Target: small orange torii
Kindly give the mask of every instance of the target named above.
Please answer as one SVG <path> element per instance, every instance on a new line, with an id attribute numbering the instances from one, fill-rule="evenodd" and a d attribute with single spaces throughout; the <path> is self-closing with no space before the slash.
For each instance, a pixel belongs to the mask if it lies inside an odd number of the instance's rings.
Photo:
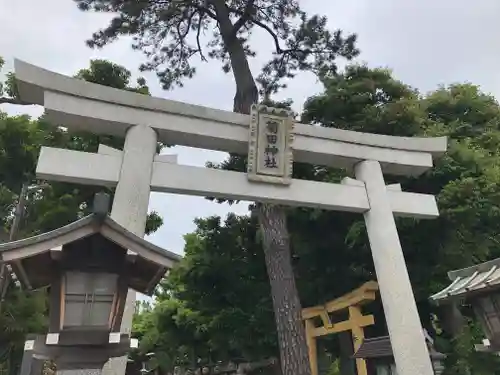
<path id="1" fill-rule="evenodd" d="M 316 340 L 318 337 L 351 330 L 353 340 L 354 352 L 358 350 L 364 338 L 364 327 L 375 324 L 373 315 L 363 315 L 361 309 L 362 305 L 375 300 L 378 289 L 378 283 L 373 280 L 364 284 L 360 287 L 340 297 L 321 305 L 302 309 L 302 318 L 305 322 L 306 336 L 312 375 L 318 375 L 317 348 Z M 349 315 L 347 320 L 339 322 L 332 323 L 329 313 L 338 312 L 347 309 Z M 365 359 L 356 359 L 357 375 L 367 375 L 367 369 Z M 316 327 L 314 320 L 317 316 L 321 318 L 322 326 Z"/>

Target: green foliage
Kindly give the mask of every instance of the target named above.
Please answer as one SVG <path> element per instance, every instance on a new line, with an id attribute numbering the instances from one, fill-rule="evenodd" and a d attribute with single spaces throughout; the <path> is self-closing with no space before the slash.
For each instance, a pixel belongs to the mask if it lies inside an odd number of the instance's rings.
<path id="1" fill-rule="evenodd" d="M 25 181 L 33 178 L 33 166 L 35 165 L 39 146 L 43 140 L 43 134 L 36 121 L 32 121 L 28 116 L 23 116 L 9 117 L 4 113 L 0 113 L 0 131 L 1 135 L 0 142 L 0 180 L 4 186 L 11 190 L 18 191 L 21 187 L 21 181 Z"/>
<path id="2" fill-rule="evenodd" d="M 500 256 L 498 228 L 500 217 L 498 154 L 499 120 L 500 113 L 498 104 L 491 96 L 481 93 L 478 87 L 466 84 L 443 87 L 423 97 L 390 78 L 389 72 L 377 71 L 378 79 L 368 78 L 366 67 L 358 67 L 353 70 L 360 79 L 353 79 L 352 68 L 346 71 L 354 82 L 350 89 L 346 87 L 344 79 L 325 80 L 326 94 L 309 100 L 302 119 L 314 123 L 327 124 L 340 128 L 394 135 L 417 135 L 436 136 L 445 135 L 449 137 L 449 149 L 432 170 L 415 179 L 399 179 L 404 190 L 436 194 L 441 216 L 433 221 L 402 219 L 398 220 L 399 233 L 424 326 L 432 332 L 431 316 L 434 308 L 429 305 L 427 297 L 449 283 L 446 274 L 448 270 L 464 267 Z M 452 346 L 452 350 L 458 350 L 462 371 L 479 371 L 479 363 L 491 369 L 495 367 L 491 362 L 477 359 L 478 353 L 474 352 L 471 345 L 473 340 L 479 340 L 479 335 L 466 331 L 461 342 L 462 347 L 467 346 L 467 354 Z M 355 252 L 368 249 L 363 222 L 359 220 L 352 224 L 347 238 L 350 250 Z M 348 110 L 349 101 L 352 97 L 356 110 Z M 366 257 L 364 269 L 371 269 L 370 259 Z M 335 213 L 323 213 L 334 218 Z M 345 94 L 347 99 L 339 100 Z M 396 181 L 389 177 L 388 182 Z"/>
<path id="3" fill-rule="evenodd" d="M 442 339 L 436 343 L 441 346 L 442 350 L 447 352 L 447 357 L 445 360 L 445 370 L 444 375 L 496 375 L 500 373 L 499 368 L 499 362 L 496 356 L 490 354 L 475 351 L 474 345 L 480 343 L 484 336 L 483 332 L 477 323 L 470 319 L 467 325 L 458 337 L 447 341 Z"/>
<path id="4" fill-rule="evenodd" d="M 5 82 L 0 81 L 0 104 L 4 103 L 19 104 L 23 104 L 18 98 L 18 92 L 17 87 L 15 81 L 15 75 L 11 72 L 7 72 L 5 75 Z M 0 56 L 0 73 L 6 61 Z"/>
<path id="5" fill-rule="evenodd" d="M 339 360 L 334 360 L 336 361 L 333 361 L 327 373 L 327 375 L 342 375 L 340 374 L 339 365 Z"/>
<path id="6" fill-rule="evenodd" d="M 385 69 L 372 69 L 362 65 L 350 65 L 342 75 L 322 79 L 326 90 L 321 94 L 308 99 L 305 104 L 302 122 L 343 129 L 393 135 L 410 136 L 419 132 L 426 120 L 415 90 L 394 79 L 389 71 Z"/>
<path id="7" fill-rule="evenodd" d="M 82 69 L 76 74 L 76 78 L 82 79 L 86 81 L 111 87 L 128 91 L 140 93 L 146 95 L 150 95 L 149 87 L 148 87 L 144 78 L 140 76 L 137 80 L 137 86 L 134 87 L 130 85 L 131 72 L 122 66 L 105 60 L 96 59 L 90 62 L 90 67 L 86 69 Z"/>
<path id="8" fill-rule="evenodd" d="M 25 338 L 27 333 L 41 333 L 47 323 L 46 304 L 46 298 L 45 291 L 39 291 L 30 293 L 26 293 L 18 289 L 11 288 L 5 298 L 8 303 L 4 304 L 2 312 L 0 316 L 0 327 L 2 327 L 2 332 L 0 332 L 0 369 L 5 368 L 9 374 L 14 375 L 18 373 L 20 367 L 24 345 Z"/>
<path id="9" fill-rule="evenodd" d="M 35 120 L 27 116 L 10 116 L 0 111 L 0 242 L 6 242 L 12 225 L 15 207 L 18 201 L 22 185 L 27 183 L 29 188 L 20 226 L 16 238 L 21 238 L 49 231 L 74 221 L 89 213 L 95 193 L 103 188 L 43 181 L 38 181 L 34 175 L 40 147 L 45 146 L 58 147 L 91 152 L 96 152 L 100 143 L 119 148 L 123 146 L 123 139 L 106 136 L 97 136 L 83 132 L 77 133 L 69 133 L 65 130 L 51 125 L 42 117 Z M 0 366 L 7 366 L 13 375 L 21 361 L 23 343 L 27 333 L 45 333 L 47 311 L 46 306 L 46 296 L 44 291 L 34 293 L 21 291 L 11 283 L 0 313 L 0 356 L 4 353 L 4 357 L 0 358 Z M 130 85 L 131 72 L 121 66 L 102 60 L 92 60 L 89 68 L 78 71 L 77 77 L 92 82 L 149 95 L 149 89 L 144 79 L 140 78 L 135 86 Z M 8 74 L 3 94 L 7 95 L 9 100 L 21 103 L 17 94 L 14 74 Z M 148 216 L 146 233 L 152 233 L 162 225 L 162 219 L 155 211 Z"/>
<path id="10" fill-rule="evenodd" d="M 172 273 L 170 280 L 173 286 L 179 285 L 178 289 L 172 288 L 174 296 L 186 302 L 188 307 L 201 313 L 210 321 L 206 328 L 210 333 L 210 341 L 220 354 L 224 353 L 229 358 L 240 356 L 254 360 L 265 357 L 275 345 L 274 337 L 271 341 L 266 333 L 274 328 L 272 321 L 273 314 L 270 302 L 270 290 L 260 240 L 257 234 L 256 221 L 252 218 L 229 215 L 224 222 L 215 217 L 197 221 L 197 230 L 195 234 L 186 236 L 186 262 Z M 258 327 L 258 322 L 264 323 Z M 214 293 L 218 297 L 213 299 Z"/>
<path id="11" fill-rule="evenodd" d="M 500 147 L 500 107 L 492 97 L 482 93 L 476 86 L 466 84 L 443 87 L 425 96 L 393 78 L 390 71 L 355 65 L 347 67 L 342 74 L 322 77 L 325 92 L 307 100 L 301 122 L 352 130 L 403 136 L 449 136 L 449 150 L 430 171 L 417 178 L 399 178 L 387 176 L 387 183 L 400 182 L 404 190 L 437 195 L 441 216 L 435 220 L 398 219 L 397 224 L 423 326 L 437 336 L 438 349 L 448 354 L 447 374 L 492 374 L 500 367 L 496 357 L 475 352 L 472 345 L 479 342 L 482 336 L 469 310 L 464 311 L 470 322 L 461 337 L 451 341 L 434 318 L 436 311 L 428 302 L 428 296 L 449 284 L 446 272 L 500 256 L 499 238 L 500 216 Z M 197 230 L 186 237 L 185 257 L 179 267 L 167 279 L 158 295 L 158 305 L 141 317 L 169 324 L 149 335 L 146 329 L 142 350 L 156 352 L 173 358 L 182 355 L 165 343 L 181 339 L 172 337 L 182 328 L 184 344 L 190 338 L 205 338 L 204 346 L 196 348 L 202 357 L 217 360 L 232 358 L 254 359 L 277 355 L 276 337 L 267 280 L 256 220 L 252 217 L 230 215 L 224 223 L 219 217 L 197 220 Z M 345 293 L 365 282 L 376 278 L 363 219 L 360 215 L 300 208 L 288 210 L 288 225 L 292 242 L 294 271 L 303 306 L 320 304 Z M 346 171 L 297 164 L 294 173 L 295 177 L 334 182 L 347 175 Z M 366 308 L 375 314 L 376 326 L 368 330 L 370 336 L 387 334 L 379 302 Z M 187 309 L 199 319 L 197 329 L 188 329 L 176 315 L 175 306 L 181 311 Z M 221 167 L 243 171 L 245 159 L 233 157 Z M 326 338 L 325 346 L 332 355 L 338 355 L 335 337 Z"/>
<path id="12" fill-rule="evenodd" d="M 154 351 L 161 357 L 169 360 L 161 363 L 165 370 L 171 364 L 187 364 L 196 363 L 195 358 L 200 357 L 206 360 L 226 360 L 240 358 L 255 360 L 274 355 L 276 344 L 274 336 L 269 334 L 269 330 L 274 330 L 273 312 L 270 300 L 270 290 L 261 247 L 257 236 L 255 219 L 229 215 L 225 222 L 216 217 L 197 220 L 198 231 L 186 236 L 186 260 L 174 270 L 157 293 L 158 302 L 153 309 L 142 314 L 141 324 L 137 331 L 142 338 L 141 352 Z M 143 332 L 148 323 L 152 330 Z M 188 356 L 187 349 L 191 350 Z"/>
<path id="13" fill-rule="evenodd" d="M 205 342 L 207 338 L 204 328 L 203 319 L 199 313 L 193 311 L 187 307 L 179 300 L 170 298 L 164 298 L 155 305 L 154 312 L 147 311 L 141 315 L 141 320 L 133 327 L 140 340 L 142 349 L 145 349 L 144 353 L 150 348 L 161 348 L 164 350 L 155 350 L 155 358 L 158 364 L 162 368 L 172 368 L 177 365 L 191 366 L 195 366 L 197 362 L 197 358 L 201 356 L 207 357 L 209 353 L 205 351 L 206 347 Z"/>
<path id="14" fill-rule="evenodd" d="M 19 192 L 23 183 L 34 179 L 34 171 L 39 149 L 44 139 L 44 133 L 37 121 L 33 121 L 27 116 L 19 116 L 11 117 L 0 111 L 0 242 L 8 242 L 13 215 Z M 16 288 L 10 288 L 3 303 L 0 319 L 0 367 L 5 367 L 12 373 L 16 372 L 21 359 L 25 334 L 41 332 L 44 328 L 46 321 L 45 292 L 26 293 Z"/>

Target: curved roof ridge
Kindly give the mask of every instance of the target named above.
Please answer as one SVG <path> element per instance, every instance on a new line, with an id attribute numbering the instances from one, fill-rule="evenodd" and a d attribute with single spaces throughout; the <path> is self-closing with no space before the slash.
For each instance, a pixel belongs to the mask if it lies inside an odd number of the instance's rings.
<path id="1" fill-rule="evenodd" d="M 108 215 L 103 216 L 99 213 L 93 213 L 83 218 L 57 229 L 27 238 L 11 242 L 0 244 L 0 259 L 2 259 L 2 253 L 13 251 L 42 243 L 47 242 L 47 246 L 42 247 L 32 253 L 25 254 L 23 257 L 27 257 L 48 251 L 52 248 L 71 242 L 95 233 L 100 233 L 105 237 L 122 246 L 127 247 L 123 240 L 118 236 L 113 236 L 104 228 L 108 227 L 133 243 L 137 245 L 132 251 L 143 249 L 149 251 L 166 258 L 173 263 L 178 262 L 182 257 L 179 255 L 155 245 L 148 241 L 132 233 L 116 222 Z M 73 232 L 86 227 L 90 227 L 90 231 L 82 231 L 74 236 L 68 236 Z M 142 256 L 149 258 L 145 252 Z"/>
<path id="2" fill-rule="evenodd" d="M 88 225 L 96 220 L 96 214 L 90 214 L 78 220 L 56 229 L 51 231 L 42 233 L 37 235 L 13 241 L 0 244 L 0 260 L 2 252 L 14 250 L 35 243 L 49 240 L 70 232 Z"/>

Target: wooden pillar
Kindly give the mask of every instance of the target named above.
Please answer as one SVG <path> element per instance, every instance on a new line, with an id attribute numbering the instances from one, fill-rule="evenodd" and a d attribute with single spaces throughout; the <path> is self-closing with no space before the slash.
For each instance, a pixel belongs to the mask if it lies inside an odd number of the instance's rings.
<path id="1" fill-rule="evenodd" d="M 351 330 L 354 352 L 356 352 L 360 347 L 364 338 L 364 332 L 363 328 L 358 324 L 356 324 L 362 316 L 361 310 L 359 306 L 349 306 L 348 310 L 349 312 L 349 318 L 353 323 L 352 330 Z M 366 361 L 360 358 L 356 358 L 356 363 L 357 375 L 367 375 L 367 370 Z"/>
<path id="2" fill-rule="evenodd" d="M 319 375 L 317 355 L 317 348 L 316 337 L 314 337 L 312 332 L 314 327 L 312 319 L 306 319 L 305 321 L 306 339 L 311 370 L 311 375 Z"/>

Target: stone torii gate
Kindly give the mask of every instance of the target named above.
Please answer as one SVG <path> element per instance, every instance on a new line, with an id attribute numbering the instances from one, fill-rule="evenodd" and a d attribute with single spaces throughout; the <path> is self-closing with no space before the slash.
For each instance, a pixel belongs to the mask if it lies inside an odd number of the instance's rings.
<path id="1" fill-rule="evenodd" d="M 291 123 L 282 112 L 257 108 L 251 116 L 151 97 L 98 85 L 71 78 L 16 60 L 14 68 L 22 101 L 45 106 L 47 120 L 70 129 L 126 137 L 123 151 L 102 146 L 96 154 L 43 147 L 37 169 L 37 176 L 43 179 L 115 187 L 116 191 L 111 218 L 137 235 L 143 236 L 150 191 L 217 197 L 363 213 L 367 229 L 392 346 L 399 375 L 432 375 L 432 368 L 393 215 L 420 218 L 433 218 L 439 216 L 434 196 L 401 191 L 400 185 L 385 186 L 383 173 L 399 175 L 418 175 L 432 167 L 434 159 L 446 151 L 446 138 L 418 138 L 386 136 L 296 124 L 292 132 Z M 173 155 L 155 155 L 157 141 L 173 144 L 249 155 L 249 174 L 179 165 Z M 356 179 L 348 178 L 341 184 L 335 184 L 291 179 L 292 138 L 294 161 L 353 170 Z M 134 297 L 131 293 L 123 319 L 122 332 L 130 331 Z M 123 358 L 106 370 L 118 375 L 124 375 L 125 362 Z M 262 150 L 273 157 L 271 164 L 264 162 Z M 273 134 L 267 133 L 271 122 L 275 127 Z M 261 143 L 268 141 L 265 151 Z"/>

